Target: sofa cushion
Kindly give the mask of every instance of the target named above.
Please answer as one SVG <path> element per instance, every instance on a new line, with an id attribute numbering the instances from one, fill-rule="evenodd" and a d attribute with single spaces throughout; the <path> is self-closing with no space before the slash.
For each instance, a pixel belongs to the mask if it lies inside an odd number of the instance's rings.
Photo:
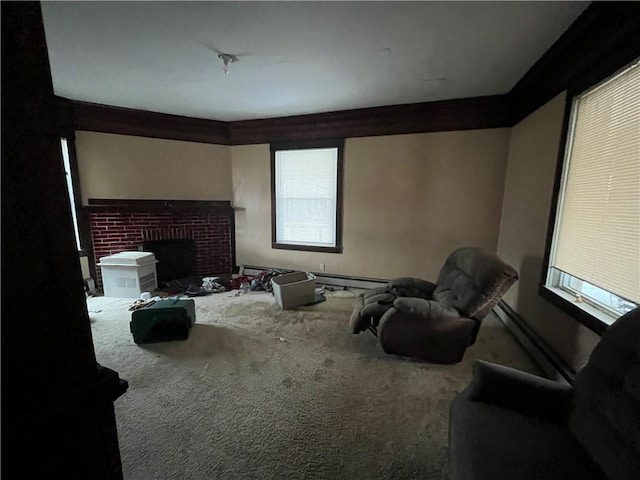
<path id="1" fill-rule="evenodd" d="M 573 478 L 584 480 L 607 479 L 604 473 L 591 459 L 566 428 L 560 424 L 540 420 L 491 404 L 470 400 L 463 391 L 452 403 L 450 411 L 450 425 L 449 440 L 452 478 L 459 480 L 529 479 L 562 480 Z"/>

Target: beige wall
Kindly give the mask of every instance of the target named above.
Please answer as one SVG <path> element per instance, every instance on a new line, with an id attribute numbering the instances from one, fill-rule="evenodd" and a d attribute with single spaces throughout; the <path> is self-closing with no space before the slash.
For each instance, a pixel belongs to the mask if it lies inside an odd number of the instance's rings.
<path id="1" fill-rule="evenodd" d="M 230 151 L 228 146 L 102 133 L 78 131 L 76 135 L 76 145 L 80 183 L 83 205 L 90 198 L 125 199 L 232 200 Z"/>
<path id="2" fill-rule="evenodd" d="M 346 139 L 344 162 L 344 202 L 343 255 L 271 249 L 270 176 L 269 145 L 231 146 L 233 187 L 236 212 L 236 240 L 238 264 L 320 271 L 320 263 L 325 263 L 327 273 L 376 278 L 388 278 L 404 275 L 414 275 L 429 278 L 435 277 L 445 258 L 454 248 L 465 245 L 476 245 L 493 250 L 497 249 L 500 215 L 509 138 L 509 129 L 483 130 L 356 138 Z"/>
<path id="3" fill-rule="evenodd" d="M 499 255 L 519 270 L 520 279 L 505 296 L 505 300 L 576 370 L 583 365 L 599 337 L 537 294 L 545 248 L 548 222 L 565 105 L 565 93 L 558 96 L 512 128 L 511 133 L 498 251 Z"/>
<path id="4" fill-rule="evenodd" d="M 76 141 L 83 204 L 88 198 L 232 200 L 236 209 L 236 252 L 238 265 L 254 265 L 317 271 L 325 263 L 327 273 L 386 279 L 406 275 L 434 278 L 447 254 L 460 245 L 476 245 L 498 251 L 499 255 L 519 270 L 520 279 L 504 298 L 573 368 L 581 368 L 599 337 L 540 297 L 537 291 L 544 249 L 566 95 L 561 94 L 512 128 L 358 138 L 348 138 L 345 145 L 343 254 L 334 254 L 271 249 L 271 205 L 269 145 L 227 146 L 78 131 Z"/>
<path id="5" fill-rule="evenodd" d="M 599 337 L 540 297 L 537 292 L 544 249 L 564 107 L 563 93 L 511 129 L 496 129 L 372 137 L 347 139 L 345 146 L 343 255 L 271 249 L 270 162 L 269 145 L 226 146 L 78 131 L 76 140 L 83 204 L 90 198 L 233 200 L 236 211 L 236 248 L 238 264 L 320 271 L 320 264 L 325 264 L 327 273 L 386 279 L 406 275 L 434 278 L 448 252 L 461 245 L 476 245 L 493 250 L 519 270 L 521 278 L 504 298 L 576 370 L 583 364 Z"/>

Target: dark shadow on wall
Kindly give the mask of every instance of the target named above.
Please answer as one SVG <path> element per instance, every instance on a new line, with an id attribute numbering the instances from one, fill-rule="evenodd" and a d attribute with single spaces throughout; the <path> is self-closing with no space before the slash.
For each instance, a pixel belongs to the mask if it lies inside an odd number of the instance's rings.
<path id="1" fill-rule="evenodd" d="M 567 369 L 572 376 L 582 365 L 581 357 L 584 353 L 580 351 L 579 340 L 581 325 L 549 302 L 538 293 L 543 265 L 543 260 L 541 256 L 528 255 L 524 258 L 520 266 L 517 305 L 511 305 L 517 312 L 528 329 L 531 339 L 549 359 L 553 364 L 558 363 L 558 367 Z"/>

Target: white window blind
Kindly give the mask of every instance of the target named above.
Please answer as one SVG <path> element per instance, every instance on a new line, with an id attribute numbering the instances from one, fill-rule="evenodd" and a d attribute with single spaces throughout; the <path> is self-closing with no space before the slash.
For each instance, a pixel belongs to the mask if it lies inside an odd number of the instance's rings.
<path id="1" fill-rule="evenodd" d="M 566 158 L 551 266 L 636 303 L 640 303 L 640 66 L 636 64 L 615 77 L 577 98 L 573 106 L 572 133 Z"/>
<path id="2" fill-rule="evenodd" d="M 276 237 L 276 243 L 327 247 L 336 247 L 337 169 L 338 148 L 320 148 L 318 149 L 290 150 L 279 150 L 275 152 Z"/>

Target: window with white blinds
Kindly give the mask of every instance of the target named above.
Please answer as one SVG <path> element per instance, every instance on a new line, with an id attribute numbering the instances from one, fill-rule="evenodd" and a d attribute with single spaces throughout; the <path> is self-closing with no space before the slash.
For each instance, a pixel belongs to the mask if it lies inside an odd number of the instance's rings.
<path id="1" fill-rule="evenodd" d="M 617 313 L 622 313 L 640 303 L 640 63 L 636 64 L 574 99 L 554 234 L 547 285 L 576 289 L 580 300 L 583 295 L 597 302 L 602 302 Z"/>
<path id="2" fill-rule="evenodd" d="M 291 246 L 315 247 L 319 249 L 330 249 L 339 247 L 338 223 L 339 217 L 338 207 L 339 173 L 339 147 L 275 150 L 273 162 L 275 215 L 274 224 L 274 247 Z"/>

